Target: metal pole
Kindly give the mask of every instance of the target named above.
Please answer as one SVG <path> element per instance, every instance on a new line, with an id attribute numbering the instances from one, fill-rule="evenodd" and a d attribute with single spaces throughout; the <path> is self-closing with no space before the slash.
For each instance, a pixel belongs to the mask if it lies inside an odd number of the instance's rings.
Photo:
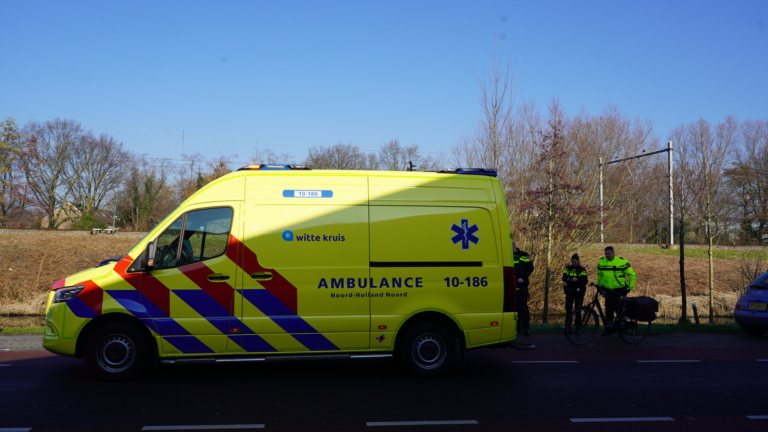
<path id="1" fill-rule="evenodd" d="M 673 197 L 673 145 L 672 141 L 668 141 L 668 166 L 669 188 L 669 245 L 675 244 L 674 239 L 673 202 L 674 204 Z"/>
<path id="2" fill-rule="evenodd" d="M 603 204 L 603 159 L 599 157 L 599 177 L 600 177 L 599 181 L 600 213 L 600 242 L 604 244 L 604 239 Z"/>

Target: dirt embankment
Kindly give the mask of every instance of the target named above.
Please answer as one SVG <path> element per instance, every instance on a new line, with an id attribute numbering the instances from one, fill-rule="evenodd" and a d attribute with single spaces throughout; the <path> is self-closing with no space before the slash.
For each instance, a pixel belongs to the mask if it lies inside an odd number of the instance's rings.
<path id="1" fill-rule="evenodd" d="M 45 298 L 51 285 L 66 276 L 96 265 L 104 259 L 126 253 L 145 233 L 120 233 L 113 235 L 91 235 L 86 231 L 12 230 L 0 229 L 0 315 L 34 315 L 43 313 Z M 636 288 L 633 294 L 653 296 L 661 301 L 661 315 L 673 317 L 680 314 L 680 295 L 679 257 L 643 253 L 643 249 L 633 248 L 631 252 L 619 247 L 618 254 L 630 261 L 638 276 Z M 714 263 L 715 279 L 715 315 L 730 314 L 744 284 L 740 275 L 740 263 L 738 259 L 716 259 Z M 697 302 L 700 316 L 707 316 L 709 284 L 707 258 L 686 257 L 687 292 L 690 297 L 688 303 Z M 543 278 L 535 278 L 544 273 L 543 263 L 536 262 L 537 267 L 531 290 L 531 308 L 539 311 L 543 304 Z M 590 282 L 594 280 L 597 260 L 602 256 L 602 248 L 592 247 L 580 253 L 583 262 L 588 268 Z M 563 295 L 561 285 L 555 283 L 551 291 L 551 313 L 562 310 Z M 552 271 L 559 276 L 562 267 L 555 267 Z"/>
<path id="2" fill-rule="evenodd" d="M 43 313 L 45 299 L 50 286 L 57 281 L 69 275 L 96 265 L 106 258 L 125 254 L 145 233 L 120 233 L 113 235 L 91 235 L 86 231 L 74 231 L 10 230 L 0 229 L 0 315 L 31 315 Z"/>
<path id="3" fill-rule="evenodd" d="M 679 255 L 659 255 L 651 252 L 659 246 L 645 248 L 633 247 L 631 252 L 617 246 L 617 254 L 630 262 L 637 275 L 636 287 L 631 295 L 636 296 L 644 295 L 653 297 L 660 301 L 660 316 L 675 318 L 681 315 L 681 288 L 679 266 Z M 730 315 L 741 292 L 746 284 L 741 275 L 741 262 L 737 259 L 714 259 L 714 316 Z M 688 298 L 688 315 L 692 316 L 691 304 L 696 302 L 700 316 L 709 316 L 709 262 L 707 258 L 686 256 L 686 290 Z M 592 247 L 580 253 L 582 264 L 587 267 L 590 283 L 596 280 L 596 268 L 599 258 L 603 256 L 602 248 Z M 535 278 L 531 288 L 531 308 L 539 312 L 543 307 L 543 276 L 539 281 Z M 559 282 L 554 284 L 551 294 L 551 304 L 550 311 L 562 311 L 564 298 L 562 286 Z M 537 263 L 535 275 L 544 272 L 543 263 Z M 553 273 L 560 276 L 565 264 L 561 267 L 554 268 Z"/>

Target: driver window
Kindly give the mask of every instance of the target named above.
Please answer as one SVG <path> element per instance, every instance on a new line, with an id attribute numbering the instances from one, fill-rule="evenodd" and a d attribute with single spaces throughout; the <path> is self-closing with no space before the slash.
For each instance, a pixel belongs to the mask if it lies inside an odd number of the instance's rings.
<path id="1" fill-rule="evenodd" d="M 229 207 L 198 210 L 190 212 L 176 220 L 157 240 L 157 251 L 155 255 L 155 269 L 164 269 L 182 266 L 220 256 L 226 252 L 232 220 L 233 210 Z M 179 247 L 181 238 L 181 247 Z"/>
<path id="2" fill-rule="evenodd" d="M 157 240 L 157 247 L 155 255 L 155 269 L 162 269 L 175 267 L 178 253 L 178 241 L 182 230 L 183 222 L 183 216 L 175 221 Z"/>

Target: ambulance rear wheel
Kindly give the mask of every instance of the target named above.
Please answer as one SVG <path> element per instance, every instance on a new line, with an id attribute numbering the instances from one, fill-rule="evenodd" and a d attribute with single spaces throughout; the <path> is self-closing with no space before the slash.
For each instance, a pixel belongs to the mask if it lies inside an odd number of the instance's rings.
<path id="1" fill-rule="evenodd" d="M 456 363 L 457 355 L 457 344 L 452 334 L 441 325 L 429 322 L 417 324 L 406 331 L 398 348 L 398 358 L 408 372 L 417 377 L 435 377 L 445 375 L 453 369 Z"/>
<path id="2" fill-rule="evenodd" d="M 148 364 L 148 350 L 146 341 L 140 331 L 133 324 L 122 322 L 107 323 L 93 332 L 86 345 L 85 358 L 86 365 L 95 378 L 104 381 L 123 381 L 132 379 L 141 373 Z"/>

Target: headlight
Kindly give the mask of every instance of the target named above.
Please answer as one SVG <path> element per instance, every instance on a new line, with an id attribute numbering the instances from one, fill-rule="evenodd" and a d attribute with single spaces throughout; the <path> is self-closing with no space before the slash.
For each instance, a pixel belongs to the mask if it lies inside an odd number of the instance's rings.
<path id="1" fill-rule="evenodd" d="M 66 302 L 76 297 L 86 286 L 81 285 L 77 285 L 79 286 L 64 287 L 57 290 L 53 299 L 53 303 Z"/>

